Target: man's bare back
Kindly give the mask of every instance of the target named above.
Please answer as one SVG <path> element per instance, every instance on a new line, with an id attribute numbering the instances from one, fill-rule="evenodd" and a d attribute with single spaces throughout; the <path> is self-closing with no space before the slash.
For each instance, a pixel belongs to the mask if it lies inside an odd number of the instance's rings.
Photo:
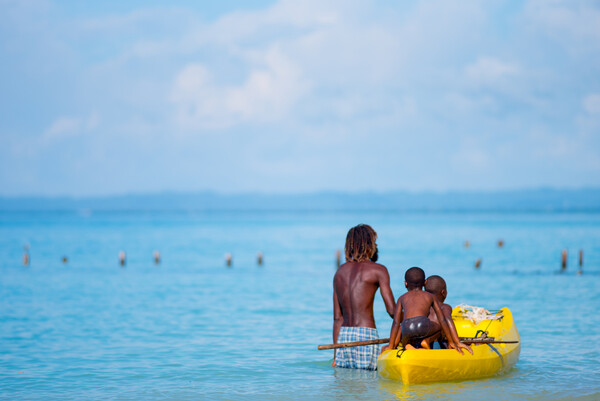
<path id="1" fill-rule="evenodd" d="M 334 319 L 336 315 L 336 303 L 339 309 L 339 314 L 342 318 L 342 325 L 350 327 L 367 327 L 376 328 L 373 313 L 373 304 L 376 291 L 380 288 L 387 312 L 393 317 L 395 306 L 393 294 L 389 284 L 389 274 L 385 266 L 369 261 L 362 262 L 347 262 L 340 267 L 334 277 Z"/>

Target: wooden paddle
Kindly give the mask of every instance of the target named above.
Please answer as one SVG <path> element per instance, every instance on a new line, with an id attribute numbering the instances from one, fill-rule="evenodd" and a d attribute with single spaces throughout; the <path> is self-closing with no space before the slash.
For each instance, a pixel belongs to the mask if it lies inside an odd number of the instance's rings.
<path id="1" fill-rule="evenodd" d="M 334 349 L 344 348 L 351 347 L 368 345 L 388 343 L 390 338 L 383 338 L 381 339 L 369 340 L 361 341 L 349 342 L 334 344 L 319 345 L 317 350 Z"/>
<path id="2" fill-rule="evenodd" d="M 351 347 L 369 345 L 388 343 L 390 338 L 383 338 L 381 339 L 370 340 L 362 341 L 348 342 L 344 343 L 332 344 L 319 345 L 317 350 L 335 349 Z M 460 341 L 466 344 L 494 344 L 503 343 L 507 344 L 514 343 L 519 343 L 519 341 L 511 341 L 495 340 L 494 337 L 480 338 L 464 337 L 460 337 Z"/>

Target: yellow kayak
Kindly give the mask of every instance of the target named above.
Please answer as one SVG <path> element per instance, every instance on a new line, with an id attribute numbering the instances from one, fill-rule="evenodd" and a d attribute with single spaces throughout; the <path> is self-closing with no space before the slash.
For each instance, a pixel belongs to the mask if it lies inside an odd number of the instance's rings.
<path id="1" fill-rule="evenodd" d="M 476 324 L 466 316 L 463 309 L 456 307 L 453 311 L 452 315 L 459 337 L 480 337 L 482 332 L 487 332 L 487 337 L 494 337 L 496 341 L 519 341 L 519 343 L 499 344 L 472 344 L 473 355 L 465 351 L 463 356 L 453 349 L 443 349 L 387 350 L 380 355 L 377 362 L 377 370 L 382 377 L 403 382 L 403 384 L 412 384 L 426 382 L 460 380 L 488 377 L 505 372 L 512 368 L 518 360 L 520 352 L 520 338 L 511 313 L 508 308 L 504 308 L 486 319 Z"/>

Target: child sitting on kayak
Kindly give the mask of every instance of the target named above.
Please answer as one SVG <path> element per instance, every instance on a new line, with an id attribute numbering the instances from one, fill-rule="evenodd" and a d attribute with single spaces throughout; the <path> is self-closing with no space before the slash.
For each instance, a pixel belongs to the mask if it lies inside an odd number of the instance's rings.
<path id="1" fill-rule="evenodd" d="M 421 342 L 427 338 L 434 336 L 443 331 L 447 338 L 453 339 L 443 314 L 439 300 L 431 294 L 423 290 L 423 287 L 426 283 L 424 271 L 418 267 L 412 267 L 405 272 L 405 285 L 408 291 L 398 299 L 397 303 L 390 335 L 389 349 L 395 349 L 400 343 L 404 349 L 414 349 L 421 346 Z M 433 322 L 428 318 L 430 310 L 432 307 L 438 319 L 438 322 Z M 459 353 L 463 353 L 461 349 L 467 346 L 458 341 L 457 344 L 453 344 Z"/>
<path id="2" fill-rule="evenodd" d="M 437 275 L 432 275 L 426 279 L 425 286 L 425 290 L 433 295 L 440 303 L 443 317 L 447 324 L 453 340 L 451 345 L 458 343 L 459 339 L 454 322 L 452 318 L 452 307 L 444 302 L 447 296 L 447 288 L 445 280 L 441 277 Z M 444 349 L 448 348 L 449 344 L 448 338 L 441 333 L 425 339 L 421 343 L 422 347 L 429 349 L 432 343 L 437 340 L 441 348 Z M 431 307 L 428 317 L 430 321 L 439 323 L 437 315 Z M 465 344 L 465 348 L 472 354 L 472 349 Z"/>

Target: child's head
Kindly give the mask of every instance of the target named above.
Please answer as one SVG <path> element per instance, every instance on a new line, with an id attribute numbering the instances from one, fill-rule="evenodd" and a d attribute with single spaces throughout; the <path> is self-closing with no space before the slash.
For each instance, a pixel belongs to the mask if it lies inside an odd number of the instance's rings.
<path id="1" fill-rule="evenodd" d="M 445 280 L 441 277 L 437 275 L 433 275 L 427 278 L 425 286 L 425 290 L 435 296 L 442 302 L 444 301 L 447 295 L 447 289 Z"/>
<path id="2" fill-rule="evenodd" d="M 421 288 L 425 285 L 426 280 L 425 279 L 425 273 L 421 268 L 417 267 L 412 267 L 406 271 L 405 276 L 405 285 L 408 290 L 416 289 Z"/>

